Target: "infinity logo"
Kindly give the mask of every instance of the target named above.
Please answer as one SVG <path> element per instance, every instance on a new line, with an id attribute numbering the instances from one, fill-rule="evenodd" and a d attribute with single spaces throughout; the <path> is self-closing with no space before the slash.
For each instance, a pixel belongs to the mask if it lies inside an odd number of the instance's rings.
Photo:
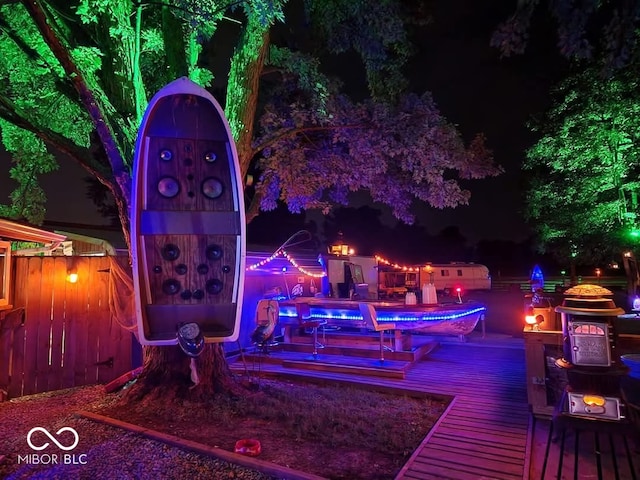
<path id="1" fill-rule="evenodd" d="M 60 429 L 56 432 L 56 435 L 60 435 L 62 432 L 69 431 L 74 435 L 75 439 L 72 445 L 68 446 L 64 446 L 53 437 L 49 431 L 42 427 L 34 427 L 28 432 L 27 437 L 27 442 L 30 447 L 34 450 L 43 450 L 49 446 L 49 442 L 45 442 L 42 446 L 35 446 L 31 441 L 31 437 L 35 431 L 39 431 L 43 433 L 59 448 L 63 450 L 68 451 L 74 449 L 77 445 L 79 441 L 79 436 L 77 432 L 73 428 L 69 427 L 64 427 Z"/>

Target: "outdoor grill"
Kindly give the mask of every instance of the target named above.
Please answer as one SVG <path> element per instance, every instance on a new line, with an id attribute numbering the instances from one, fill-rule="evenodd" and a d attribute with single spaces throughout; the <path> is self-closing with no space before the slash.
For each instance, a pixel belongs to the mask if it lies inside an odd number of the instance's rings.
<path id="1" fill-rule="evenodd" d="M 616 306 L 613 300 L 605 297 L 613 295 L 610 291 L 597 285 L 579 285 L 566 291 L 563 303 L 555 309 L 561 316 L 563 336 L 563 357 L 556 361 L 556 365 L 566 371 L 567 383 L 560 402 L 556 409 L 555 420 L 564 417 L 620 422 L 625 420 L 625 407 L 621 398 L 621 380 L 629 370 L 621 361 L 616 345 L 617 341 L 616 320 L 618 316 L 624 313 L 623 309 Z"/>

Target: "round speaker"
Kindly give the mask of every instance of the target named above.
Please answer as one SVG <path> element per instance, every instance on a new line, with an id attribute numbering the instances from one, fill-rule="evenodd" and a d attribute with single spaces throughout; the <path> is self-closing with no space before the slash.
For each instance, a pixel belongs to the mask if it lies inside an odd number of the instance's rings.
<path id="1" fill-rule="evenodd" d="M 187 266 L 184 264 L 179 264 L 174 268 L 175 272 L 179 275 L 183 275 L 187 273 Z"/>
<path id="2" fill-rule="evenodd" d="M 158 192 L 165 198 L 173 198 L 179 194 L 180 190 L 180 186 L 178 180 L 172 177 L 163 177 L 158 181 L 157 188 Z"/>
<path id="3" fill-rule="evenodd" d="M 179 258 L 180 254 L 180 250 L 178 246 L 174 244 L 167 244 L 162 248 L 162 252 L 161 254 L 163 259 L 167 261 L 174 261 Z"/>
<path id="4" fill-rule="evenodd" d="M 206 258 L 210 261 L 219 260 L 222 256 L 222 248 L 218 245 L 212 244 L 207 246 L 205 252 Z"/>
<path id="5" fill-rule="evenodd" d="M 180 290 L 181 286 L 179 281 L 175 279 L 168 279 L 163 282 L 162 287 L 162 291 L 167 295 L 173 295 L 177 294 Z"/>
<path id="6" fill-rule="evenodd" d="M 204 298 L 204 291 L 201 289 L 197 289 L 193 291 L 192 295 L 193 299 L 198 300 L 200 300 Z"/>
<path id="7" fill-rule="evenodd" d="M 212 163 L 216 161 L 217 157 L 217 155 L 213 152 L 207 152 L 204 157 L 204 160 L 208 163 Z"/>
<path id="8" fill-rule="evenodd" d="M 170 161 L 173 157 L 172 152 L 169 150 L 165 150 L 167 149 L 160 151 L 160 159 L 164 161 Z"/>
<path id="9" fill-rule="evenodd" d="M 223 288 L 223 284 L 220 280 L 216 279 L 211 279 L 206 282 L 205 288 L 207 293 L 212 295 L 216 295 L 220 293 L 221 292 Z"/>
<path id="10" fill-rule="evenodd" d="M 207 274 L 209 272 L 209 268 L 208 265 L 204 264 L 200 264 L 197 266 L 197 270 L 198 274 L 203 275 Z"/>
<path id="11" fill-rule="evenodd" d="M 202 181 L 201 188 L 202 193 L 208 198 L 211 199 L 216 199 L 220 197 L 223 193 L 224 189 L 222 182 L 218 179 L 214 177 L 210 177 Z"/>

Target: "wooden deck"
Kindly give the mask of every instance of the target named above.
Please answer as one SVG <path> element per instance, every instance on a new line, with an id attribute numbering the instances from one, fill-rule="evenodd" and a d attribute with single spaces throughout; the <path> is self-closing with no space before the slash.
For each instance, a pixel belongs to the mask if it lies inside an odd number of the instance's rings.
<path id="1" fill-rule="evenodd" d="M 291 368 L 275 363 L 249 364 L 249 369 L 264 375 L 304 377 L 320 381 L 354 382 L 379 387 L 390 387 L 455 396 L 450 407 L 397 475 L 395 479 L 454 479 L 461 480 L 494 479 L 575 479 L 590 478 L 606 480 L 613 479 L 640 479 L 640 441 L 617 433 L 603 434 L 568 431 L 556 442 L 552 441 L 550 421 L 534 421 L 527 402 L 524 347 L 521 339 L 491 336 L 463 343 L 442 341 L 439 347 L 405 371 L 404 379 L 311 369 Z M 245 369 L 241 361 L 230 364 L 237 373 Z"/>

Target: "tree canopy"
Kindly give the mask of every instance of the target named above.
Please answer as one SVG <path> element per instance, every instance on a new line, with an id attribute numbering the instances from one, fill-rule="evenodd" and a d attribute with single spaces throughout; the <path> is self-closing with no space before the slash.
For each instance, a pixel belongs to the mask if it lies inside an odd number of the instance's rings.
<path id="1" fill-rule="evenodd" d="M 557 33 L 557 44 L 559 52 L 566 57 L 571 59 L 597 61 L 608 71 L 621 68 L 638 60 L 638 43 L 637 26 L 640 10 L 640 3 L 635 1 L 611 2 L 596 0 L 588 0 L 577 2 L 573 0 L 555 0 L 546 2 L 538 0 L 517 0 L 514 12 L 498 26 L 491 40 L 492 45 L 500 49 L 502 55 L 509 56 L 523 53 L 529 43 L 532 25 L 540 21 L 540 17 L 535 15 L 546 6 L 548 15 L 555 22 Z"/>
<path id="2" fill-rule="evenodd" d="M 128 0 L 29 1 L 0 3 L 0 130 L 2 142 L 14 159 L 10 176 L 18 183 L 10 205 L 0 206 L 0 214 L 37 223 L 43 219 L 46 200 L 36 178 L 57 167 L 56 156 L 62 154 L 81 165 L 113 194 L 127 236 L 130 172 L 136 132 L 149 97 L 172 79 L 185 75 L 207 88 L 216 76 L 228 75 L 224 97 L 225 111 L 237 144 L 242 173 L 256 179 L 248 190 L 248 219 L 283 202 L 294 212 L 317 207 L 327 212 L 333 203 L 346 203 L 349 190 L 369 189 L 373 198 L 391 206 L 396 217 L 411 223 L 413 203 L 418 199 L 440 209 L 468 203 L 470 195 L 466 181 L 500 173 L 480 135 L 467 146 L 454 126 L 441 116 L 430 94 L 405 94 L 405 63 L 411 52 L 406 26 L 409 14 L 397 0 L 376 2 L 337 0 L 310 0 L 302 2 L 251 0 L 236 2 L 179 0 L 139 3 Z M 325 74 L 320 60 L 347 52 L 356 52 L 370 93 L 368 101 L 356 102 L 340 92 L 341 83 Z M 211 63 L 219 41 L 236 45 L 226 66 Z M 287 35 L 273 35 L 283 24 L 290 28 Z M 296 33 L 302 35 L 297 43 L 289 38 Z"/>
<path id="3" fill-rule="evenodd" d="M 563 82 L 556 91 L 556 103 L 539 124 L 532 127 L 540 134 L 540 139 L 528 151 L 525 166 L 532 174 L 532 182 L 527 195 L 527 207 L 528 215 L 546 249 L 552 250 L 562 260 L 573 260 L 579 263 L 608 260 L 617 252 L 631 243 L 631 234 L 637 232 L 639 224 L 637 194 L 639 187 L 638 176 L 640 169 L 637 159 L 640 152 L 640 93 L 637 76 L 626 72 L 620 72 L 613 77 L 602 77 L 595 68 L 587 69 Z"/>

